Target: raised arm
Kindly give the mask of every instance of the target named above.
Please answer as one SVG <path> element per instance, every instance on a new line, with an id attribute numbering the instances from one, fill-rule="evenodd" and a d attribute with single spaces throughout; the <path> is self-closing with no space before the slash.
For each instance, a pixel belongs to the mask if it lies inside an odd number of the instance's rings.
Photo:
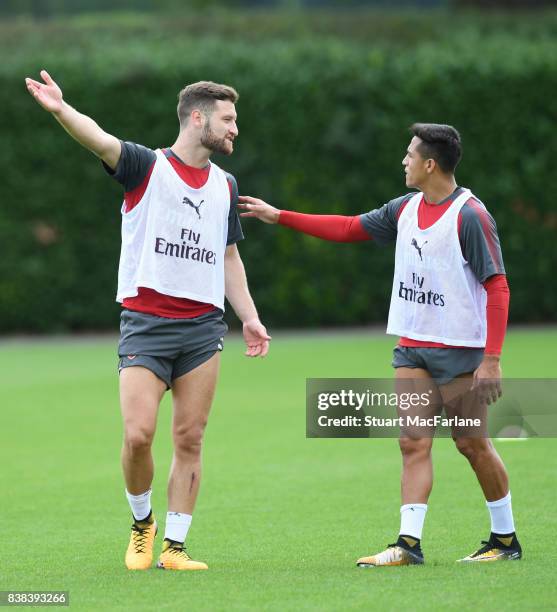
<path id="1" fill-rule="evenodd" d="M 42 83 L 29 78 L 24 79 L 29 92 L 42 107 L 53 115 L 62 126 L 74 139 L 101 159 L 111 168 L 115 169 L 121 154 L 121 143 L 117 138 L 107 133 L 99 127 L 97 123 L 87 116 L 80 113 L 64 101 L 62 92 L 60 88 L 45 70 L 41 70 L 40 75 L 44 82 Z"/>
<path id="2" fill-rule="evenodd" d="M 250 357 L 264 356 L 268 353 L 270 337 L 260 321 L 255 305 L 249 291 L 244 266 L 235 243 L 226 247 L 225 256 L 225 294 L 236 314 L 243 324 L 243 334 L 247 349 L 245 354 Z"/>

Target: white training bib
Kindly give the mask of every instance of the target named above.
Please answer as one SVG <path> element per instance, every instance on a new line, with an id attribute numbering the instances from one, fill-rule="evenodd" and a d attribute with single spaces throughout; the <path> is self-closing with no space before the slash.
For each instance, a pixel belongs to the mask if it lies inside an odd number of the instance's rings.
<path id="1" fill-rule="evenodd" d="M 417 340 L 436 342 L 454 346 L 473 347 L 484 347 L 486 340 L 486 291 L 477 279 L 462 254 L 458 233 L 458 218 L 461 208 L 473 194 L 466 189 L 450 206 L 438 221 L 425 230 L 418 227 L 418 210 L 423 194 L 418 193 L 412 197 L 399 217 L 393 285 L 390 306 L 387 333 Z"/>
<path id="2" fill-rule="evenodd" d="M 228 231 L 228 216 L 230 208 L 230 192 L 225 173 L 215 164 L 211 163 L 208 180 L 203 187 L 196 189 L 189 186 L 181 179 L 162 152 L 157 149 L 155 163 L 147 188 L 140 204 L 127 213 L 122 209 L 122 242 L 118 280 L 117 302 L 122 302 L 125 298 L 138 296 L 138 287 L 147 287 L 165 295 L 190 299 L 205 303 L 211 303 L 224 311 L 224 260 Z"/>

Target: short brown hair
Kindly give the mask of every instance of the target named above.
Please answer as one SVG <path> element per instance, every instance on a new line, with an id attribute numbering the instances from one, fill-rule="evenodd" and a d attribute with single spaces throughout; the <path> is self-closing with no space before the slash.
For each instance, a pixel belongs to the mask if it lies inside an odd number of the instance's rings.
<path id="1" fill-rule="evenodd" d="M 206 114 L 210 114 L 214 109 L 216 100 L 228 100 L 235 104 L 239 98 L 239 95 L 235 89 L 229 86 L 208 81 L 201 81 L 186 86 L 179 92 L 177 111 L 181 127 L 186 124 L 192 110 L 197 109 Z"/>
<path id="2" fill-rule="evenodd" d="M 449 125 L 422 123 L 414 123 L 410 128 L 410 132 L 422 140 L 417 149 L 421 156 L 425 159 L 434 159 L 444 173 L 454 173 L 462 155 L 461 140 L 459 132 L 453 127 Z"/>

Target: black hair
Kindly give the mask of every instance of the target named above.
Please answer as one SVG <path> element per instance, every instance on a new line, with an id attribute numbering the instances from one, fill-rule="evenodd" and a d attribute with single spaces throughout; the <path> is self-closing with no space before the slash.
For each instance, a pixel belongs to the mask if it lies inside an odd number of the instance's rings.
<path id="1" fill-rule="evenodd" d="M 460 133 L 452 126 L 440 124 L 418 123 L 414 123 L 410 128 L 410 132 L 422 140 L 417 149 L 424 159 L 434 159 L 444 173 L 453 173 L 461 158 L 462 152 Z"/>

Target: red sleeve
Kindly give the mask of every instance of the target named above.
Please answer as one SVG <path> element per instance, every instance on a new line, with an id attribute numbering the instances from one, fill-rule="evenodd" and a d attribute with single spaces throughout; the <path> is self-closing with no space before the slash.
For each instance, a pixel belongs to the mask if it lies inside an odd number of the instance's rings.
<path id="1" fill-rule="evenodd" d="M 372 240 L 371 236 L 366 231 L 362 225 L 359 216 L 321 215 L 315 215 L 299 213 L 291 211 L 281 210 L 279 218 L 279 224 L 289 227 L 300 232 L 308 234 L 326 240 L 338 242 L 354 242 Z"/>
<path id="2" fill-rule="evenodd" d="M 486 319 L 487 317 L 487 337 L 485 350 L 485 354 L 500 355 L 506 331 L 510 297 L 510 292 L 505 275 L 501 274 L 496 274 L 487 279 L 483 284 L 487 294 Z"/>

